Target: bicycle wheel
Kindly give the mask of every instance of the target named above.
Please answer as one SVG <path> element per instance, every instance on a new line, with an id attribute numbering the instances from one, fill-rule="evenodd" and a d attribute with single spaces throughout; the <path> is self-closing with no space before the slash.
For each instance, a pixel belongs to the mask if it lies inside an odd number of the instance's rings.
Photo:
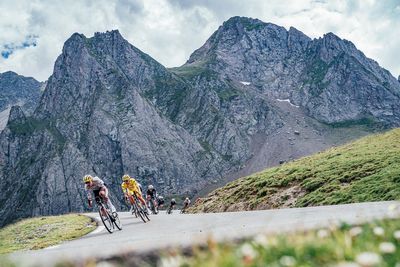
<path id="1" fill-rule="evenodd" d="M 99 215 L 105 227 L 109 233 L 112 233 L 114 228 L 113 226 L 113 222 L 110 216 L 104 207 L 105 206 L 101 206 L 103 205 L 99 206 Z M 103 213 L 102 211 L 103 208 Z"/>
<path id="2" fill-rule="evenodd" d="M 142 216 L 146 219 L 148 220 L 146 221 L 150 221 L 150 219 L 147 213 L 145 205 L 142 204 L 139 199 L 135 196 L 135 202 L 138 208 L 140 214 L 142 214 Z"/>
<path id="3" fill-rule="evenodd" d="M 122 230 L 122 225 L 119 218 L 118 214 L 115 212 L 116 216 L 115 218 L 113 215 L 115 214 L 111 215 L 113 219 L 113 222 L 116 227 L 120 230 Z"/>
<path id="4" fill-rule="evenodd" d="M 139 217 L 144 221 L 142 222 L 146 223 L 146 220 L 143 214 L 136 203 L 136 202 L 132 205 L 134 205 L 135 213 L 135 214 L 139 215 Z"/>
<path id="5" fill-rule="evenodd" d="M 153 201 L 152 200 L 153 206 L 154 214 L 158 214 L 159 210 L 158 212 L 158 207 L 155 205 Z M 155 200 L 154 199 L 154 201 L 155 201 Z"/>

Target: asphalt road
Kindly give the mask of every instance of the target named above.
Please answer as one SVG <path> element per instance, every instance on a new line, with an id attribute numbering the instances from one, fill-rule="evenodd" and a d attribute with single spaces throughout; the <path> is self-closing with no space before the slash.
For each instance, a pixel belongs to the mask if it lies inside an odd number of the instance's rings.
<path id="1" fill-rule="evenodd" d="M 80 260 L 90 257 L 108 257 L 116 254 L 135 251 L 139 253 L 144 251 L 172 246 L 184 246 L 202 243 L 211 237 L 217 240 L 230 240 L 255 235 L 259 233 L 285 233 L 294 231 L 327 227 L 328 225 L 344 223 L 355 224 L 383 218 L 388 216 L 389 207 L 400 206 L 399 202 L 374 202 L 343 205 L 256 211 L 200 214 L 180 214 L 177 210 L 170 215 L 163 213 L 150 216 L 151 222 L 144 223 L 127 212 L 123 212 L 119 214 L 124 229 L 110 234 L 101 226 L 93 232 L 79 239 L 63 243 L 57 246 L 41 250 L 14 253 L 9 256 L 12 260 L 24 266 L 51 266 L 55 263 L 64 259 L 71 260 Z M 94 213 L 88 215 L 97 217 Z"/>

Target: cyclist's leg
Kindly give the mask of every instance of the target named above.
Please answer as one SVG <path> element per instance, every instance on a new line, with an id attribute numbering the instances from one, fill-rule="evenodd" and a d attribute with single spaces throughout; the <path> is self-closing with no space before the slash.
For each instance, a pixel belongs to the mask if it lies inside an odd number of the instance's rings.
<path id="1" fill-rule="evenodd" d="M 155 196 L 153 198 L 152 196 L 153 205 L 156 207 L 154 208 L 158 208 L 158 202 Z"/>
<path id="2" fill-rule="evenodd" d="M 108 191 L 107 187 L 103 186 L 100 190 L 99 195 L 100 193 L 100 195 L 104 200 L 107 204 L 111 210 L 111 212 L 116 212 L 116 208 L 115 207 L 112 203 L 109 197 L 108 196 Z"/>
<path id="3" fill-rule="evenodd" d="M 147 204 L 145 200 L 143 198 L 139 193 L 140 192 L 135 192 L 136 195 L 142 204 L 147 208 Z"/>
<path id="4" fill-rule="evenodd" d="M 131 205 L 134 205 L 135 200 L 133 196 L 134 192 L 132 191 L 128 191 L 128 193 L 127 193 L 129 201 L 130 201 Z"/>

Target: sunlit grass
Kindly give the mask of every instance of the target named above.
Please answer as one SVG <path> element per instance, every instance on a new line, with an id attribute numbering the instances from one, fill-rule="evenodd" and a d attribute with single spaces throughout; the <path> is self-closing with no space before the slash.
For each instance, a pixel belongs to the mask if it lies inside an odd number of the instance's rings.
<path id="1" fill-rule="evenodd" d="M 286 205 L 298 207 L 372 201 L 393 200 L 400 199 L 400 128 L 382 134 L 369 136 L 352 143 L 338 147 L 273 168 L 237 180 L 211 193 L 195 205 L 191 210 L 197 212 L 224 211 L 229 210 L 278 208 L 284 205 L 288 199 L 295 197 L 295 201 Z M 298 188 L 295 193 L 284 191 L 292 188 Z"/>
<path id="2" fill-rule="evenodd" d="M 69 215 L 42 217 L 33 218 L 23 220 L 0 229 L 0 254 L 8 253 L 20 250 L 32 250 L 39 249 L 58 244 L 64 241 L 80 237 L 90 232 L 95 229 L 96 223 L 90 218 L 86 216 L 75 214 L 70 214 Z"/>

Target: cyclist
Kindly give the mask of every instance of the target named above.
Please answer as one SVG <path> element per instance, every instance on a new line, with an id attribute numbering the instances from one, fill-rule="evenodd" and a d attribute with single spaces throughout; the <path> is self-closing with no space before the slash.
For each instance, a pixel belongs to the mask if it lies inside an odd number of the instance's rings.
<path id="1" fill-rule="evenodd" d="M 163 196 L 159 195 L 157 198 L 157 203 L 159 207 L 162 207 L 165 201 L 164 200 Z"/>
<path id="2" fill-rule="evenodd" d="M 184 205 L 182 209 L 182 213 L 184 213 L 190 204 L 190 200 L 187 196 L 183 203 Z"/>
<path id="3" fill-rule="evenodd" d="M 146 195 L 148 201 L 152 201 L 155 209 L 157 209 L 158 205 L 156 199 L 157 201 L 157 194 L 156 190 L 153 185 L 150 184 L 148 187 Z"/>
<path id="4" fill-rule="evenodd" d="M 121 185 L 124 195 L 126 199 L 129 199 L 129 196 L 131 196 L 135 194 L 143 205 L 146 207 L 146 213 L 148 209 L 145 200 L 143 199 L 141 190 L 137 182 L 134 178 L 129 176 L 130 175 L 125 174 L 122 178 L 123 181 Z"/>
<path id="5" fill-rule="evenodd" d="M 171 214 L 173 209 L 174 209 L 174 208 L 176 204 L 176 202 L 174 198 L 172 198 L 170 204 L 170 205 L 167 211 L 168 214 Z"/>
<path id="6" fill-rule="evenodd" d="M 96 202 L 99 203 L 99 197 L 101 197 L 111 210 L 111 211 L 115 217 L 116 212 L 116 208 L 115 207 L 108 196 L 108 189 L 105 185 L 105 184 L 101 179 L 97 177 L 93 177 L 90 175 L 86 175 L 83 177 L 83 181 L 85 184 L 84 188 L 86 192 L 88 201 L 89 207 L 92 207 L 92 200 L 90 190 L 92 190 L 94 194 Z"/>

